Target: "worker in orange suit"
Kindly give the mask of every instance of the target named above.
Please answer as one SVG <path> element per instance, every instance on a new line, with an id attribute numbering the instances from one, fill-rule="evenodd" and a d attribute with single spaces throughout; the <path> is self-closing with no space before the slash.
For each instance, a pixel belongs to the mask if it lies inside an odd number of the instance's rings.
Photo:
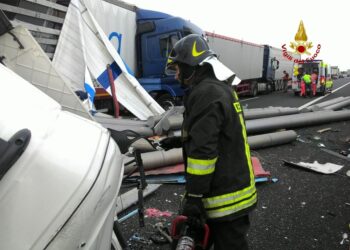
<path id="1" fill-rule="evenodd" d="M 313 96 L 317 95 L 316 94 L 317 85 L 318 75 L 316 68 L 311 75 L 311 85 Z"/>

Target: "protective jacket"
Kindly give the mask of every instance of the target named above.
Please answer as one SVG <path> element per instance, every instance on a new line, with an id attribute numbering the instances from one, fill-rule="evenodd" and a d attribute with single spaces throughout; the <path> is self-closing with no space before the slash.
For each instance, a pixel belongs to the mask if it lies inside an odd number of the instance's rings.
<path id="1" fill-rule="evenodd" d="M 183 141 L 184 156 L 186 164 L 186 192 L 193 194 L 203 195 L 202 199 L 206 213 L 208 219 L 219 220 L 231 220 L 246 214 L 255 206 L 257 199 L 254 176 L 250 157 L 250 153 L 242 110 L 236 94 L 229 85 L 214 78 L 207 77 L 192 87 L 191 91 L 185 96 L 185 109 L 183 127 L 182 131 Z"/>
<path id="2" fill-rule="evenodd" d="M 311 76 L 309 74 L 305 74 L 303 77 L 303 79 L 305 83 L 306 84 L 310 84 L 311 82 Z"/>

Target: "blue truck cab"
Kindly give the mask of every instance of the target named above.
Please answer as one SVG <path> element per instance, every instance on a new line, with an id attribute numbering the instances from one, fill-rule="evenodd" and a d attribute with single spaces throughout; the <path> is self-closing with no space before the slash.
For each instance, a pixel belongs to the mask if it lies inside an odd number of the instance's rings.
<path id="1" fill-rule="evenodd" d="M 181 100 L 184 93 L 174 75 L 167 75 L 165 72 L 166 61 L 169 54 L 175 43 L 183 37 L 192 34 L 197 34 L 204 35 L 204 32 L 197 26 L 192 23 L 181 18 L 172 16 L 164 13 L 149 10 L 137 9 L 136 13 L 137 17 L 136 47 L 137 53 L 137 72 L 136 77 L 140 83 L 145 89 L 161 106 L 166 107 L 171 103 L 176 103 Z"/>

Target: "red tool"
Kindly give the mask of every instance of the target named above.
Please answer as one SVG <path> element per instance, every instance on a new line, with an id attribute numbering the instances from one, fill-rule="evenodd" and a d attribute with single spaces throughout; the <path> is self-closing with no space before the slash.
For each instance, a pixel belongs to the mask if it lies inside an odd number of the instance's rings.
<path id="1" fill-rule="evenodd" d="M 210 232 L 208 224 L 204 224 L 200 232 L 192 230 L 191 229 L 187 222 L 188 217 L 181 215 L 175 218 L 172 222 L 171 231 L 171 236 L 173 240 L 174 244 L 176 244 L 174 249 L 179 250 L 192 250 L 196 248 L 194 247 L 199 247 L 203 249 L 207 247 Z M 196 241 L 197 238 L 197 243 Z"/>

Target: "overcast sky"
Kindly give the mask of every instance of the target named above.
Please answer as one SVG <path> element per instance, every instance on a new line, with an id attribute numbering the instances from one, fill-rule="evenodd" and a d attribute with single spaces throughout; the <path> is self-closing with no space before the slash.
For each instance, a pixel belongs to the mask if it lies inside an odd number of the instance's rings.
<path id="1" fill-rule="evenodd" d="M 268 44 L 272 46 L 280 48 L 284 43 L 289 46 L 290 42 L 294 42 L 294 37 L 297 32 L 300 20 L 304 20 L 303 21 L 308 38 L 308 42 L 312 42 L 315 46 L 309 50 L 312 54 L 316 52 L 317 43 L 321 45 L 321 50 L 316 59 L 322 59 L 332 65 L 337 65 L 342 70 L 350 69 L 350 2 L 345 0 L 333 0 L 329 1 L 309 0 L 293 0 L 289 1 L 273 0 L 242 0 L 238 1 L 220 0 L 209 1 L 191 0 L 123 0 L 142 8 L 149 9 L 163 12 L 189 20 L 199 26 L 204 30 L 239 39 L 260 44 Z"/>

